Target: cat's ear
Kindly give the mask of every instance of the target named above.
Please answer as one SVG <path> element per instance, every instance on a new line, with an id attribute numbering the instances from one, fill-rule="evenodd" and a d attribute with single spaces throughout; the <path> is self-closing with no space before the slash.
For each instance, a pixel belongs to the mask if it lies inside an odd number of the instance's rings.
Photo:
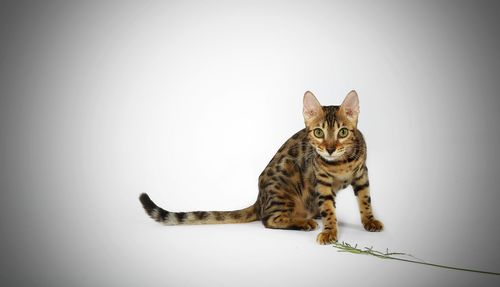
<path id="1" fill-rule="evenodd" d="M 359 111 L 359 100 L 356 91 L 353 90 L 349 92 L 341 105 L 340 109 L 344 114 L 347 118 L 349 120 L 356 124 L 358 119 Z"/>
<path id="2" fill-rule="evenodd" d="M 308 91 L 304 94 L 303 103 L 303 113 L 304 119 L 306 123 L 310 121 L 323 115 L 323 110 L 321 105 L 312 92 Z"/>

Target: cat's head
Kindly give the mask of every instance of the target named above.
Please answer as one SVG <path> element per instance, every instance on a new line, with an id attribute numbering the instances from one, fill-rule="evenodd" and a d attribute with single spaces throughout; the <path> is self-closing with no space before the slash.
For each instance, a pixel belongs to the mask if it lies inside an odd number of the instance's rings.
<path id="1" fill-rule="evenodd" d="M 357 144 L 356 137 L 356 133 L 359 110 L 359 101 L 356 91 L 349 92 L 343 102 L 340 106 L 322 106 L 316 98 L 311 92 L 307 91 L 304 96 L 303 114 L 310 144 L 314 147 L 317 153 L 327 161 L 335 161 L 341 159 L 345 159 L 353 150 Z"/>

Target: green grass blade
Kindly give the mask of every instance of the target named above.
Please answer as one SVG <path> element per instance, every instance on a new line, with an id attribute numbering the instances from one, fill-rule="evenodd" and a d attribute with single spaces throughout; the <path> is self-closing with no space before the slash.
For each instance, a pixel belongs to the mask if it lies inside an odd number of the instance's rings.
<path id="1" fill-rule="evenodd" d="M 429 266 L 434 267 L 447 269 L 467 272 L 471 272 L 484 274 L 495 275 L 500 276 L 500 273 L 487 271 L 456 267 L 438 264 L 430 263 L 424 261 L 417 258 L 410 254 L 398 252 L 392 252 L 391 254 L 387 248 L 385 253 L 373 249 L 373 247 L 361 249 L 357 248 L 357 244 L 353 247 L 347 243 L 343 242 L 341 243 L 334 243 L 333 246 L 338 249 L 339 252 L 346 252 L 354 254 L 359 254 L 372 256 L 383 259 L 387 259 Z M 406 259 L 402 258 L 394 257 L 392 256 L 405 256 L 414 258 L 415 260 Z"/>

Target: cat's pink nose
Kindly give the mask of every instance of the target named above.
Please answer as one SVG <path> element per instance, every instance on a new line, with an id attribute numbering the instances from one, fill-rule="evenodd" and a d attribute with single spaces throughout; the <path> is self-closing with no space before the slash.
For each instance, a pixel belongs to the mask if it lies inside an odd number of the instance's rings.
<path id="1" fill-rule="evenodd" d="M 327 152 L 331 155 L 334 151 L 335 152 L 336 147 L 335 149 L 335 147 L 331 148 L 326 148 Z"/>

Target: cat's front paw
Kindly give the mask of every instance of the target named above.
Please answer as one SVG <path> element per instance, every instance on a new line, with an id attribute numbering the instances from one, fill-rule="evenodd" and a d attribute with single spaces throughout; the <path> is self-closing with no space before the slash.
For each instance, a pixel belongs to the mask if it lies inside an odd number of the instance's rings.
<path id="1" fill-rule="evenodd" d="M 324 231 L 320 233 L 317 237 L 317 242 L 322 245 L 331 244 L 337 242 L 337 233 L 336 231 L 332 231 L 328 230 L 330 231 Z"/>
<path id="2" fill-rule="evenodd" d="M 378 232 L 383 230 L 383 223 L 380 221 L 375 219 L 371 219 L 373 220 L 370 220 L 363 222 L 363 227 L 364 225 L 365 230 L 372 232 Z"/>

